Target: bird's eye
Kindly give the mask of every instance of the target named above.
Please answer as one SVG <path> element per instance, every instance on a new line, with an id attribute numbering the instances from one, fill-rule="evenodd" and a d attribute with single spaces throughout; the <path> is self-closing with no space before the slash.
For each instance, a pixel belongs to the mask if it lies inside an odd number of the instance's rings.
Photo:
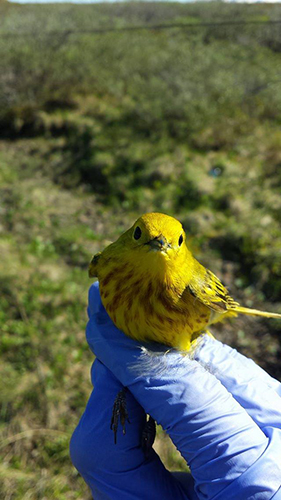
<path id="1" fill-rule="evenodd" d="M 180 247 L 183 242 L 183 236 L 181 233 L 181 236 L 179 238 L 178 244 Z"/>
<path id="2" fill-rule="evenodd" d="M 138 240 L 141 236 L 142 232 L 139 226 L 138 225 L 135 229 L 134 234 L 133 236 L 135 240 Z"/>

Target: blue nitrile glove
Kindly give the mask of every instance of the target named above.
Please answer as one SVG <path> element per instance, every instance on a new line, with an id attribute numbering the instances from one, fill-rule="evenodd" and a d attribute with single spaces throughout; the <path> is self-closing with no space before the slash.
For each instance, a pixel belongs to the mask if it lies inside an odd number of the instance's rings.
<path id="1" fill-rule="evenodd" d="M 95 499 L 168 500 L 187 499 L 212 500 L 281 500 L 281 385 L 251 361 L 230 348 L 206 336 L 197 349 L 193 360 L 175 351 L 165 352 L 168 348 L 157 345 L 156 349 L 149 345 L 146 350 L 137 342 L 127 337 L 115 327 L 101 304 L 97 283 L 90 288 L 89 299 L 89 322 L 87 328 L 87 340 L 98 359 L 93 366 L 93 377 L 94 389 L 84 414 L 72 438 L 71 449 L 72 460 L 92 490 Z M 175 477 L 164 468 L 155 452 L 151 451 L 149 459 L 145 459 L 140 446 L 140 436 L 145 416 L 144 411 L 153 417 L 167 432 L 189 465 L 194 482 L 188 481 L 188 477 Z M 113 442 L 113 434 L 109 427 L 114 399 L 122 384 L 129 388 L 127 400 L 130 423 L 126 424 L 127 433 L 123 437 L 121 425 L 117 434 L 117 446 Z"/>

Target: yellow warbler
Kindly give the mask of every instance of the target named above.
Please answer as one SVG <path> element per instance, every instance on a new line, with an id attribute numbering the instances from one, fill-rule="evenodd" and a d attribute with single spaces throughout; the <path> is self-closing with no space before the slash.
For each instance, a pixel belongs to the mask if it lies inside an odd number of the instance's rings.
<path id="1" fill-rule="evenodd" d="M 186 236 L 181 223 L 172 217 L 159 213 L 147 213 L 140 217 L 130 229 L 120 236 L 118 240 L 93 257 L 89 267 L 89 277 L 98 277 L 102 302 L 107 312 L 117 327 L 130 337 L 140 341 L 156 341 L 181 350 L 188 350 L 193 340 L 210 325 L 227 317 L 241 313 L 272 318 L 281 318 L 281 314 L 270 313 L 242 307 L 229 295 L 227 290 L 216 276 L 197 261 L 186 246 Z"/>

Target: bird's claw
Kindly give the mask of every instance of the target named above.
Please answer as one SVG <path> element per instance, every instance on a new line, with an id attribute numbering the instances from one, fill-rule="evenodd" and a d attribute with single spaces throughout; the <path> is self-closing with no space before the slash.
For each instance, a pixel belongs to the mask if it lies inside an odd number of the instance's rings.
<path id="1" fill-rule="evenodd" d="M 142 432 L 141 446 L 145 456 L 147 458 L 152 447 L 155 439 L 156 433 L 156 426 L 155 421 L 150 415 L 149 418 L 146 422 L 144 428 Z"/>
<path id="2" fill-rule="evenodd" d="M 117 432 L 119 419 L 123 429 L 123 435 L 127 434 L 126 433 L 126 426 L 125 428 L 126 421 L 130 423 L 128 416 L 127 406 L 126 399 L 126 394 L 127 388 L 123 387 L 122 391 L 119 391 L 115 399 L 112 412 L 111 424 L 110 427 L 114 434 L 114 443 L 117 444 Z"/>

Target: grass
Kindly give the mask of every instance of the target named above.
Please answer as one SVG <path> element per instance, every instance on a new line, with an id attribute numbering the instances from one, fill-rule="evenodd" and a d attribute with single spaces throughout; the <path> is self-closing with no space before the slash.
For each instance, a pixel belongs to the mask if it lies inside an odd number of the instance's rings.
<path id="1" fill-rule="evenodd" d="M 71 465 L 68 452 L 69 439 L 82 413 L 91 390 L 89 371 L 93 359 L 85 340 L 87 290 L 90 284 L 86 270 L 92 254 L 101 249 L 131 225 L 141 212 L 156 210 L 175 215 L 184 223 L 190 246 L 198 259 L 221 277 L 235 298 L 245 305 L 275 311 L 281 311 L 280 295 L 281 287 L 280 176 L 281 152 L 279 71 L 280 65 L 279 33 L 263 27 L 206 29 L 192 32 L 174 30 L 110 34 L 99 36 L 44 37 L 42 31 L 146 24 L 236 19 L 249 20 L 277 20 L 280 16 L 280 5 L 199 4 L 124 4 L 85 6 L 57 5 L 9 5 L 2 1 L 0 33 L 36 30 L 34 38 L 1 38 L 0 115 L 0 342 L 1 364 L 0 414 L 1 498 L 7 500 L 56 498 L 60 500 L 90 497 L 86 486 Z M 280 377 L 280 322 L 241 317 L 214 329 L 215 335 L 257 361 L 275 377 Z M 156 447 L 170 470 L 187 468 L 159 429 Z"/>

